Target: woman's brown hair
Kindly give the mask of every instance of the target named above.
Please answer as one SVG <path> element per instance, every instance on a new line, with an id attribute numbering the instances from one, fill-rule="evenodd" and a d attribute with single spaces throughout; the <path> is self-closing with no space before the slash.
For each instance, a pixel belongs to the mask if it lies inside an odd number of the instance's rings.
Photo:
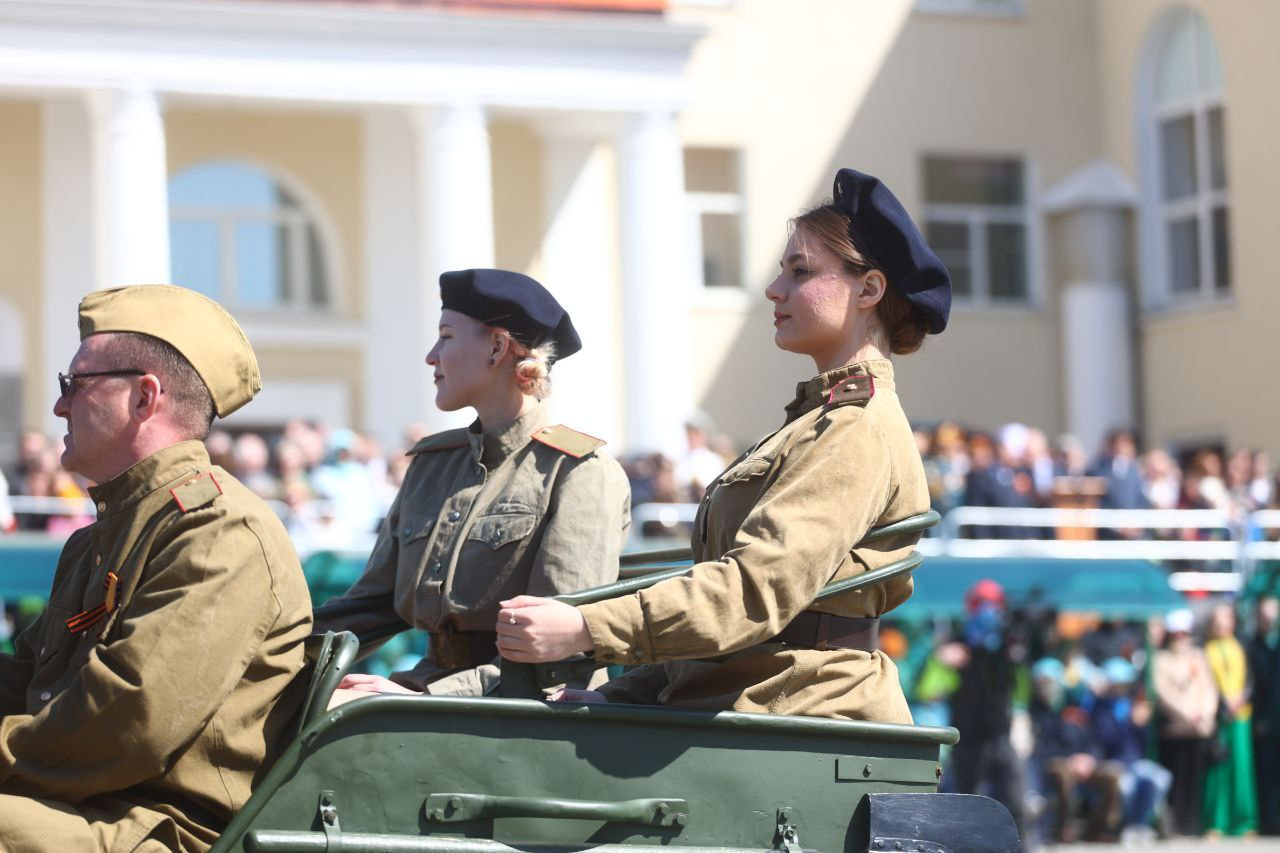
<path id="1" fill-rule="evenodd" d="M 816 207 L 791 220 L 792 227 L 802 229 L 841 258 L 849 274 L 860 275 L 878 268 L 885 274 L 888 284 L 876 310 L 890 352 L 896 354 L 908 354 L 919 350 L 928 332 L 928 320 L 924 313 L 895 289 L 887 273 L 866 253 L 861 251 L 849 234 L 850 218 L 836 206 L 828 204 Z"/>

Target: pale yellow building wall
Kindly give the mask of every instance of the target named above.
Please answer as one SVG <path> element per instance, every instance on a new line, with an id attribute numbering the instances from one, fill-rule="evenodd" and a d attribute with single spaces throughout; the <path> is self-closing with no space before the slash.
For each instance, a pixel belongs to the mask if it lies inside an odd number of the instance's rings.
<path id="1" fill-rule="evenodd" d="M 28 428 L 38 428 L 43 422 L 45 401 L 53 401 L 55 377 L 37 377 L 35 366 L 42 363 L 43 293 L 42 229 L 43 205 L 42 173 L 43 169 L 41 108 L 38 102 L 0 100 L 0 218 L 0 294 L 20 316 L 23 325 L 25 370 L 21 403 L 23 420 Z M 73 353 L 66 353 L 68 363 Z"/>
<path id="2" fill-rule="evenodd" d="M 1226 3 L 1203 0 L 1178 4 L 1153 0 L 1128 0 L 1123 4 L 1097 0 L 1101 109 L 1104 118 L 1106 155 L 1137 178 L 1138 151 L 1135 107 L 1140 66 L 1154 28 L 1168 10 L 1182 6 L 1198 10 L 1208 22 L 1221 56 L 1224 83 L 1225 131 L 1231 221 L 1232 297 L 1221 305 L 1148 312 L 1141 319 L 1142 386 L 1149 444 L 1183 444 L 1205 439 L 1222 439 L 1228 447 L 1255 446 L 1280 455 L 1280 394 L 1273 393 L 1280 364 L 1276 330 L 1280 317 L 1280 288 L 1274 283 L 1280 263 L 1280 242 L 1275 235 L 1275 198 L 1280 186 L 1280 163 L 1274 155 L 1280 142 L 1280 103 L 1275 94 L 1276 32 L 1280 31 L 1280 4 L 1259 0 Z"/>
<path id="3" fill-rule="evenodd" d="M 544 142 L 536 130 L 526 123 L 498 120 L 489 125 L 492 167 L 495 264 L 497 268 L 516 270 L 541 281 L 541 246 L 545 228 L 543 210 L 544 187 L 543 172 Z M 545 283 L 554 290 L 554 283 Z"/>
<path id="4" fill-rule="evenodd" d="M 917 219 L 923 211 L 922 160 L 926 154 L 1025 155 L 1034 208 L 1039 193 L 1095 157 L 1101 140 L 1095 105 L 1098 82 L 1093 73 L 1093 9 L 1091 4 L 1030 0 L 1026 17 L 1012 19 L 914 14 L 910 0 L 785 4 L 761 0 L 741 0 L 728 11 L 683 11 L 678 17 L 710 28 L 689 64 L 694 97 L 680 124 L 686 144 L 742 149 L 747 281 L 751 306 L 736 324 L 727 316 L 695 325 L 695 351 L 720 367 L 701 373 L 703 402 L 737 438 L 743 439 L 777 424 L 779 409 L 758 401 L 788 399 L 796 382 L 813 371 L 808 360 L 776 353 L 771 344 L 770 308 L 759 293 L 776 271 L 788 217 L 829 195 L 835 169 L 849 165 L 882 177 Z M 949 330 L 916 355 L 897 360 L 902 394 L 912 417 L 922 422 L 952 417 L 988 429 L 1015 418 L 1056 433 L 1063 425 L 1055 287 L 1048 274 L 1048 252 L 1043 248 L 1032 256 L 1034 308 L 996 311 L 956 308 Z"/>

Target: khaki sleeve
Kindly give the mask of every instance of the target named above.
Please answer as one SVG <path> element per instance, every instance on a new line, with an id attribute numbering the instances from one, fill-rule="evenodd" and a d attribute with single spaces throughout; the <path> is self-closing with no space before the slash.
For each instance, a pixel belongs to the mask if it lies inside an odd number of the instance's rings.
<path id="1" fill-rule="evenodd" d="M 0 720 L 0 788 L 18 787 L 25 792 L 72 802 L 92 795 L 124 789 L 163 773 L 175 756 L 196 737 L 235 688 L 284 610 L 272 579 L 263 533 L 252 521 L 215 506 L 181 515 L 159 538 L 136 591 L 113 630 L 114 639 L 93 649 L 74 681 L 35 715 L 12 715 Z"/>
<path id="2" fill-rule="evenodd" d="M 665 581 L 634 595 L 580 607 L 599 659 L 640 663 L 705 657 L 734 652 L 770 638 L 787 625 L 831 578 L 838 565 L 884 511 L 892 484 L 889 450 L 876 422 L 859 407 L 845 406 L 828 411 L 788 449 L 776 476 L 744 519 L 729 550 L 718 560 L 696 564 L 687 576 Z"/>
<path id="3" fill-rule="evenodd" d="M 611 583 L 617 579 L 620 555 L 630 523 L 630 491 L 628 482 L 619 464 L 611 457 L 595 454 L 574 464 L 555 486 L 548 504 L 547 519 L 530 576 L 527 595 L 552 596 Z"/>
<path id="4" fill-rule="evenodd" d="M 380 529 L 369 558 L 361 576 L 345 593 L 326 602 L 324 606 L 366 600 L 369 607 L 363 612 L 338 616 L 326 616 L 322 609 L 317 614 L 313 629 L 315 633 L 348 630 L 358 634 L 401 621 L 389 599 L 394 593 L 399 554 L 399 540 L 395 534 L 399 528 L 402 500 L 404 492 L 403 486 L 396 496 Z M 361 650 L 371 651 L 372 647 Z"/>

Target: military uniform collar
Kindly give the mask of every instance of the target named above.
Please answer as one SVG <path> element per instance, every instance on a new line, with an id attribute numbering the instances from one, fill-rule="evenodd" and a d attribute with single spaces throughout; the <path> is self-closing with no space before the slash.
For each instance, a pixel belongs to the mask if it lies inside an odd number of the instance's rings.
<path id="1" fill-rule="evenodd" d="M 210 461 L 206 447 L 201 441 L 189 440 L 164 448 L 139 461 L 111 480 L 103 484 L 89 487 L 89 493 L 100 517 L 131 507 L 153 492 L 179 478 L 183 474 L 210 467 Z"/>
<path id="2" fill-rule="evenodd" d="M 891 388 L 893 384 L 893 369 L 889 359 L 874 359 L 844 366 L 822 373 L 806 381 L 797 384 L 796 397 L 785 407 L 788 422 L 826 403 L 833 389 L 841 382 L 855 376 L 870 376 L 874 378 L 877 386 L 881 388 Z"/>
<path id="3" fill-rule="evenodd" d="M 539 403 L 497 433 L 490 435 L 483 434 L 478 418 L 470 427 L 468 437 L 473 458 L 491 468 L 500 463 L 513 453 L 526 445 L 531 434 L 547 423 L 547 413 L 545 405 Z"/>

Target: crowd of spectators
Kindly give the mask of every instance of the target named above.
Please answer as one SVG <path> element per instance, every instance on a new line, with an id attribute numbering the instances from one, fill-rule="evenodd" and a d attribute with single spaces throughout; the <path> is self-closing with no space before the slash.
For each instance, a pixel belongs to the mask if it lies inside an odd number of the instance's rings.
<path id="1" fill-rule="evenodd" d="M 1201 447 L 1175 456 L 1160 447 L 1141 452 L 1133 432 L 1123 429 L 1112 430 L 1094 456 L 1073 436 L 1065 435 L 1050 443 L 1043 431 L 1017 423 L 1008 424 L 993 433 L 970 431 L 951 421 L 932 428 L 916 428 L 915 435 L 927 472 L 933 508 L 943 514 L 958 506 L 1043 507 L 1059 505 L 1062 500 L 1092 495 L 1099 507 L 1113 509 L 1206 509 L 1223 511 L 1238 522 L 1255 510 L 1276 507 L 1280 494 L 1280 470 L 1273 470 L 1268 452 L 1248 448 L 1236 448 L 1228 454 L 1215 447 Z"/>
<path id="2" fill-rule="evenodd" d="M 933 644 L 927 660 L 904 684 L 921 721 L 956 725 L 962 738 L 949 757 L 943 788 L 962 793 L 985 793 L 1003 802 L 1014 816 L 1023 838 L 1055 842 L 1137 840 L 1158 834 L 1197 836 L 1280 834 L 1280 600 L 1264 595 L 1249 611 L 1249 631 L 1238 632 L 1235 606 L 1223 600 L 1205 607 L 1200 619 L 1184 608 L 1142 624 L 1118 622 L 1072 636 L 1064 635 L 1053 613 L 1016 613 L 1006 606 L 1000 586 L 985 580 L 972 587 L 966 601 L 966 618 L 953 635 Z"/>

